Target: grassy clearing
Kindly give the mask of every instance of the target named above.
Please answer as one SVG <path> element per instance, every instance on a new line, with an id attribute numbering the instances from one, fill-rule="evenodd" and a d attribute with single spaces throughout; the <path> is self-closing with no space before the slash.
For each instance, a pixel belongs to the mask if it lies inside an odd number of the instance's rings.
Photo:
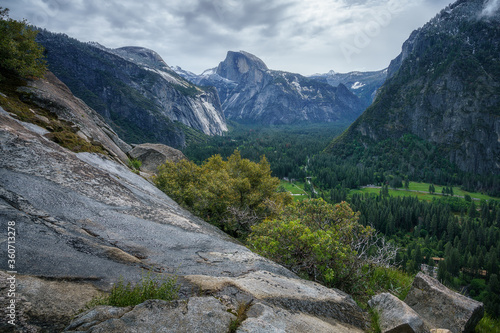
<path id="1" fill-rule="evenodd" d="M 291 183 L 287 181 L 281 180 L 281 181 L 280 185 L 284 187 L 286 190 L 292 194 L 308 194 L 304 191 L 303 186 L 304 188 L 304 183 L 302 182 L 297 182 Z"/>
<path id="2" fill-rule="evenodd" d="M 458 187 L 453 187 L 453 189 L 454 195 L 463 196 L 467 194 L 471 196 L 471 198 L 490 200 L 500 200 L 500 198 L 497 198 L 493 197 L 480 193 L 476 193 L 464 191 Z M 424 183 L 410 182 L 409 190 L 423 191 L 428 192 L 429 187 L 430 183 Z M 444 186 L 435 185 L 436 194 L 437 193 L 442 193 Z"/>
<path id="3" fill-rule="evenodd" d="M 430 194 L 428 191 L 430 184 L 426 183 L 422 183 L 410 182 L 409 190 L 401 189 L 389 189 L 389 195 L 394 197 L 403 196 L 416 196 L 420 200 L 432 201 L 434 198 L 438 198 L 442 197 L 441 194 L 444 187 L 442 186 L 435 185 L 435 194 Z M 480 193 L 475 193 L 467 192 L 462 190 L 457 187 L 453 187 L 453 191 L 455 196 L 464 196 L 467 194 L 471 196 L 471 198 L 481 200 L 481 199 L 490 200 L 500 200 L 500 198 L 491 197 Z M 358 190 L 351 190 L 350 193 L 351 195 L 355 193 L 368 193 L 379 194 L 380 190 L 379 188 L 363 188 Z M 426 193 L 415 192 L 413 191 L 421 191 Z"/>
<path id="4" fill-rule="evenodd" d="M 301 201 L 309 198 L 309 194 L 308 193 L 304 191 L 304 182 L 297 182 L 291 183 L 287 181 L 281 180 L 280 186 L 284 187 L 286 191 L 290 192 L 293 196 L 293 200 L 296 201 Z"/>
<path id="5" fill-rule="evenodd" d="M 426 193 L 413 192 L 404 190 L 397 190 L 389 189 L 389 195 L 394 196 L 392 197 L 409 196 L 416 196 L 420 200 L 432 201 L 432 199 L 438 197 L 437 195 L 433 195 Z M 356 190 L 351 190 L 350 193 L 351 195 L 355 193 L 370 193 L 377 194 L 377 196 L 380 192 L 380 188 L 362 188 L 364 189 Z"/>

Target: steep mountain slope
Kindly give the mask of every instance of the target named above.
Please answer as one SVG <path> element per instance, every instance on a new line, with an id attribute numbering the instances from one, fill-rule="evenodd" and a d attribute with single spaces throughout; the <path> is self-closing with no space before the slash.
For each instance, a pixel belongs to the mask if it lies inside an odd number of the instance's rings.
<path id="1" fill-rule="evenodd" d="M 9 226 L 10 247 L 0 246 L 0 257 L 13 259 L 0 261 L 0 292 L 5 295 L 15 282 L 15 293 L 0 298 L 1 309 L 15 305 L 15 329 L 5 320 L 0 321 L 0 332 L 59 332 L 78 331 L 127 332 L 133 330 L 140 332 L 160 331 L 170 324 L 171 332 L 228 332 L 239 304 L 245 302 L 249 317 L 238 318 L 244 331 L 271 331 L 303 332 L 309 328 L 317 332 L 365 332 L 369 324 L 368 315 L 344 292 L 301 279 L 291 271 L 251 251 L 215 227 L 194 216 L 146 180 L 128 169 L 123 162 L 127 147 L 94 110 L 72 95 L 68 88 L 49 72 L 45 78 L 18 86 L 2 80 L 0 90 L 0 225 Z M 89 302 L 123 281 L 135 285 L 147 276 L 162 282 L 172 274 L 176 277 L 180 300 L 170 302 L 150 300 L 142 304 L 151 312 L 131 321 L 132 307 L 124 307 L 116 310 L 105 307 L 105 313 L 92 312 L 82 318 L 88 322 L 74 322 L 72 327 L 67 326 Z M 67 149 L 64 143 L 53 139 L 55 133 L 75 134 L 81 149 Z M 97 149 L 82 150 L 84 143 Z M 172 313 L 180 314 L 173 320 Z"/>
<path id="2" fill-rule="evenodd" d="M 337 73 L 333 71 L 323 74 L 315 74 L 309 77 L 324 82 L 336 87 L 340 84 L 344 85 L 362 101 L 364 108 L 368 107 L 375 99 L 377 90 L 380 88 L 387 78 L 387 69 L 370 72 L 360 72 L 358 71 L 346 73 Z"/>
<path id="3" fill-rule="evenodd" d="M 386 139 L 398 140 L 408 135 L 413 135 L 435 146 L 439 156 L 445 157 L 463 171 L 482 174 L 499 174 L 500 169 L 500 14 L 498 10 L 487 16 L 485 9 L 488 3 L 484 0 L 460 0 L 449 6 L 422 28 L 414 32 L 404 44 L 402 52 L 391 64 L 388 70 L 388 79 L 381 89 L 373 105 L 339 138 L 333 142 L 327 150 L 348 156 L 367 149 Z"/>
<path id="4" fill-rule="evenodd" d="M 36 39 L 45 47 L 49 67 L 74 93 L 102 115 L 119 135 L 129 142 L 139 143 L 148 141 L 163 143 L 176 147 L 182 147 L 190 137 L 200 136 L 199 132 L 209 135 L 218 135 L 227 130 L 225 121 L 217 94 L 212 88 L 199 88 L 180 77 L 152 50 L 138 47 L 128 47 L 112 50 L 95 43 L 82 43 L 63 35 L 42 31 Z"/>
<path id="5" fill-rule="evenodd" d="M 253 55 L 243 51 L 237 52 L 229 51 L 224 61 L 220 63 L 216 69 L 206 71 L 195 80 L 196 84 L 215 86 L 218 91 L 226 117 L 240 122 L 271 124 L 290 124 L 302 122 L 351 122 L 364 110 L 361 101 L 342 84 L 337 87 L 297 74 L 279 71 L 269 70 L 262 60 Z"/>

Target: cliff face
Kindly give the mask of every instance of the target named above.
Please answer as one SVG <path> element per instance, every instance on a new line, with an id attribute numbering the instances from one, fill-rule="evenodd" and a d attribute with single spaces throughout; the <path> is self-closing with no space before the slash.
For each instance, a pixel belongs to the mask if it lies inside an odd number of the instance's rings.
<path id="1" fill-rule="evenodd" d="M 307 122 L 352 122 L 363 110 L 362 101 L 341 84 L 337 87 L 297 74 L 279 71 L 269 70 L 262 60 L 253 55 L 243 51 L 234 52 L 229 51 L 224 61 L 220 63 L 216 69 L 207 71 L 194 80 L 197 84 L 215 86 L 219 94 L 224 112 L 227 118 L 241 122 L 268 124 L 291 124 Z"/>
<path id="2" fill-rule="evenodd" d="M 333 71 L 323 74 L 317 74 L 310 77 L 312 78 L 327 83 L 335 87 L 339 86 L 341 84 L 345 85 L 348 89 L 360 99 L 364 109 L 371 105 L 375 98 L 378 90 L 386 80 L 387 76 L 387 69 L 370 72 L 363 72 L 337 73 Z"/>
<path id="3" fill-rule="evenodd" d="M 358 139 L 366 145 L 384 138 L 399 138 L 408 132 L 436 145 L 451 162 L 456 163 L 461 170 L 474 173 L 495 174 L 500 173 L 500 58 L 500 16 L 499 11 L 486 14 L 487 1 L 474 0 L 472 1 L 459 1 L 449 6 L 422 28 L 414 32 L 404 44 L 402 52 L 391 64 L 388 70 L 388 79 L 381 89 L 378 97 L 370 108 L 350 127 L 345 135 L 334 143 L 333 147 Z"/>
<path id="4" fill-rule="evenodd" d="M 198 136 L 197 131 L 210 135 L 219 135 L 227 130 L 225 120 L 216 91 L 211 88 L 201 89 L 178 76 L 154 51 L 138 47 L 128 47 L 112 50 L 97 44 L 85 44 L 63 35 L 42 31 L 36 39 L 45 47 L 49 67 L 74 93 L 102 115 L 115 131 L 127 141 L 137 143 L 149 141 L 163 143 L 176 147 L 183 147 L 189 138 Z"/>

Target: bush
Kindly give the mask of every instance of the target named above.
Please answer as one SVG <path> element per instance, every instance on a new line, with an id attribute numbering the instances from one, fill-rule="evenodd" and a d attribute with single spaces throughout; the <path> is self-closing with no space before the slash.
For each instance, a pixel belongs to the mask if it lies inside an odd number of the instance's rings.
<path id="1" fill-rule="evenodd" d="M 174 300 L 178 298 L 178 292 L 180 288 L 177 284 L 177 278 L 175 277 L 166 278 L 158 276 L 152 277 L 150 273 L 142 276 L 141 281 L 133 286 L 130 282 L 125 284 L 122 278 L 112 289 L 110 294 L 104 297 L 94 299 L 86 306 L 89 308 L 99 305 L 107 305 L 119 307 L 133 306 L 140 304 L 149 299 L 156 299 L 168 301 Z"/>
<path id="2" fill-rule="evenodd" d="M 333 206 L 320 199 L 303 201 L 287 207 L 276 219 L 267 220 L 253 227 L 248 242 L 255 251 L 264 256 L 283 265 L 301 276 L 317 281 L 331 287 L 335 287 L 355 295 L 366 294 L 370 278 L 375 267 L 388 264 L 395 257 L 397 249 L 387 243 L 370 227 L 365 227 L 358 223 L 359 213 L 354 213 L 346 202 Z"/>
<path id="3" fill-rule="evenodd" d="M 236 237 L 245 237 L 250 231 L 250 226 L 255 224 L 267 217 L 272 216 L 284 206 L 292 201 L 289 193 L 278 193 L 279 179 L 271 176 L 270 166 L 264 156 L 258 164 L 246 159 L 242 159 L 239 151 L 235 151 L 225 162 L 220 155 L 213 156 L 199 166 L 190 161 L 184 160 L 177 163 L 167 162 L 160 167 L 157 176 L 153 179 L 158 188 L 195 214 L 216 225 L 228 233 Z"/>
<path id="4" fill-rule="evenodd" d="M 140 169 L 142 165 L 142 162 L 140 160 L 136 159 L 128 159 L 128 165 L 134 172 L 138 172 Z"/>

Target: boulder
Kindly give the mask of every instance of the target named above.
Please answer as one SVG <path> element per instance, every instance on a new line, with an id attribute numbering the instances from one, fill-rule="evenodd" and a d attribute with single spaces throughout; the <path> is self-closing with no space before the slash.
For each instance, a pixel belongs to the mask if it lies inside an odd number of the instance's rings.
<path id="1" fill-rule="evenodd" d="M 247 313 L 247 318 L 238 329 L 236 333 L 291 333 L 314 332 L 356 333 L 360 333 L 364 331 L 356 327 L 338 322 L 328 321 L 321 321 L 314 317 L 300 312 L 290 311 L 259 302 L 251 306 Z"/>
<path id="2" fill-rule="evenodd" d="M 87 311 L 76 317 L 64 332 L 122 333 L 143 332 L 179 332 L 189 332 L 196 333 L 200 332 L 227 333 L 231 322 L 236 319 L 221 302 L 212 297 L 193 297 L 186 300 L 181 300 L 168 302 L 160 300 L 149 300 L 134 307 L 120 308 L 103 306 Z"/>
<path id="3" fill-rule="evenodd" d="M 69 321 L 90 301 L 101 294 L 95 287 L 86 281 L 75 279 L 43 279 L 31 276 L 16 274 L 12 275 L 0 270 L 0 305 L 2 309 L 6 308 L 11 298 L 7 297 L 6 282 L 11 281 L 7 278 L 15 277 L 16 286 L 15 290 L 16 298 L 16 316 L 15 320 L 16 326 L 19 332 L 58 332 L 62 331 Z M 0 333 L 5 331 L 10 332 L 8 325 L 0 323 Z"/>
<path id="4" fill-rule="evenodd" d="M 264 271 L 256 271 L 237 277 L 185 276 L 187 280 L 197 285 L 203 290 L 218 296 L 231 295 L 241 302 L 253 299 L 284 310 L 300 315 L 319 317 L 331 325 L 339 327 L 350 327 L 353 332 L 368 328 L 368 321 L 366 313 L 356 304 L 352 297 L 336 289 L 331 289 L 314 282 L 284 276 Z"/>
<path id="5" fill-rule="evenodd" d="M 464 333 L 473 332 L 475 327 L 484 315 L 484 305 L 481 303 L 452 291 L 440 283 L 435 279 L 420 272 L 415 278 L 412 286 L 405 300 L 408 305 L 419 314 L 431 329 L 435 328 L 448 329 L 453 333 L 466 332 Z"/>
<path id="6" fill-rule="evenodd" d="M 164 164 L 167 161 L 175 162 L 176 163 L 183 159 L 186 159 L 185 155 L 180 151 L 171 147 L 161 144 L 154 144 L 146 143 L 144 144 L 137 145 L 128 153 L 132 158 L 140 160 L 142 162 L 141 171 L 151 173 L 155 173 L 160 165 Z"/>
<path id="7" fill-rule="evenodd" d="M 382 333 L 424 333 L 428 332 L 423 321 L 415 311 L 402 301 L 390 293 L 383 293 L 373 297 L 368 303 L 370 307 L 374 309 L 379 314 L 379 324 Z"/>

